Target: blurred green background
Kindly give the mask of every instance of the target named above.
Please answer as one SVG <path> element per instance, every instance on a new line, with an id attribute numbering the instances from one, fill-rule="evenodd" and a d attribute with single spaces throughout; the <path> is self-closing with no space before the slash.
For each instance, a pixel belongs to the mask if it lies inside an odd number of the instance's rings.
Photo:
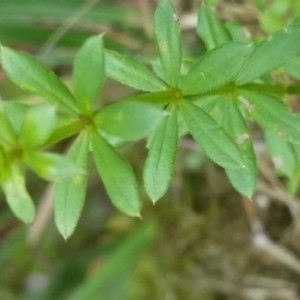
<path id="1" fill-rule="evenodd" d="M 30 228 L 18 222 L 8 209 L 2 194 L 0 200 L 0 300 L 27 299 L 45 300 L 60 299 L 92 300 L 96 299 L 119 300 L 198 300 L 247 299 L 260 300 L 277 299 L 288 300 L 299 299 L 300 275 L 299 212 L 292 213 L 287 204 L 298 199 L 289 199 L 285 189 L 285 180 L 277 176 L 266 156 L 259 129 L 254 128 L 260 166 L 260 184 L 252 203 L 244 199 L 233 190 L 222 170 L 205 159 L 193 142 L 186 136 L 180 141 L 178 158 L 173 182 L 167 195 L 154 206 L 147 197 L 143 196 L 142 219 L 132 219 L 118 212 L 111 204 L 98 180 L 92 165 L 87 199 L 81 219 L 74 235 L 66 242 L 59 235 L 55 227 L 52 214 L 51 187 L 31 173 L 27 173 L 27 185 L 39 209 L 36 222 Z M 156 4 L 155 0 L 114 0 L 110 1 L 82 0 L 0 0 L 0 44 L 29 52 L 42 60 L 69 84 L 72 61 L 77 50 L 87 37 L 105 32 L 105 46 L 148 63 L 155 57 L 152 32 L 152 17 Z M 231 27 L 241 23 L 257 40 L 289 23 L 300 24 L 300 2 L 296 0 L 257 1 L 247 0 L 208 1 L 216 7 L 216 12 L 222 20 L 230 22 Z M 201 1 L 193 0 L 173 1 L 177 8 L 183 30 L 184 52 L 188 58 L 203 52 L 203 46 L 195 34 L 197 11 Z M 140 182 L 146 153 L 145 142 L 123 146 L 121 151 L 133 165 Z M 35 103 L 35 96 L 26 94 L 15 87 L 0 69 L 0 97 L 6 100 L 19 100 Z M 101 98 L 106 103 L 119 100 L 133 93 L 133 91 L 113 81 L 107 80 Z M 299 80 L 299 68 L 294 63 L 289 66 L 294 80 Z M 64 151 L 66 144 L 56 146 L 55 151 Z"/>

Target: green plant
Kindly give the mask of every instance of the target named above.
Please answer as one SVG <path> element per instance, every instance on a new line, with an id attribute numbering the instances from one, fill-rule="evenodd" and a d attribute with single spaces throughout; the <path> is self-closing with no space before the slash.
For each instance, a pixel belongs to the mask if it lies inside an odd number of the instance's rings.
<path id="1" fill-rule="evenodd" d="M 271 153 L 280 159 L 281 171 L 293 180 L 294 192 L 299 178 L 299 168 L 292 144 L 300 144 L 300 116 L 290 111 L 285 100 L 286 95 L 300 93 L 300 86 L 277 82 L 269 75 L 272 71 L 282 66 L 300 52 L 300 27 L 292 26 L 281 29 L 259 44 L 255 44 L 242 36 L 236 37 L 212 12 L 208 5 L 203 4 L 200 9 L 197 31 L 206 48 L 207 52 L 192 62 L 186 63 L 182 57 L 182 44 L 180 26 L 170 0 L 162 0 L 154 14 L 154 29 L 158 58 L 153 63 L 153 71 L 134 59 L 103 48 L 103 35 L 89 38 L 80 49 L 75 59 L 73 71 L 73 93 L 49 70 L 32 56 L 5 47 L 1 47 L 1 64 L 7 75 L 14 83 L 23 89 L 40 95 L 46 102 L 31 106 L 12 101 L 1 101 L 0 112 L 1 131 L 0 136 L 0 181 L 8 203 L 15 215 L 24 222 L 32 222 L 35 213 L 33 202 L 26 189 L 24 170 L 28 167 L 41 177 L 55 182 L 54 202 L 56 226 L 65 239 L 72 234 L 78 221 L 84 203 L 89 173 L 89 153 L 92 153 L 100 177 L 113 204 L 123 212 L 131 216 L 139 216 L 141 207 L 137 181 L 131 166 L 115 149 L 122 143 L 147 138 L 149 149 L 145 164 L 143 180 L 147 193 L 154 203 L 165 194 L 171 182 L 174 169 L 178 140 L 183 134 L 190 133 L 205 154 L 218 165 L 224 168 L 234 188 L 246 197 L 251 198 L 257 182 L 257 169 L 251 134 L 247 124 L 248 120 L 254 120 L 266 131 Z M 106 76 L 133 88 L 142 93 L 109 105 L 96 102 Z M 73 136 L 77 136 L 67 155 L 50 153 L 45 149 Z M 283 145 L 276 153 L 272 153 L 272 143 Z"/>

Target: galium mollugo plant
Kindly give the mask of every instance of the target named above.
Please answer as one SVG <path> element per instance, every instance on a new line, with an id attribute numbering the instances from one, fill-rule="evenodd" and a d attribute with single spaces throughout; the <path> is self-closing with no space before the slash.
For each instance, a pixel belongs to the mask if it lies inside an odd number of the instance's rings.
<path id="1" fill-rule="evenodd" d="M 104 48 L 102 35 L 89 38 L 79 50 L 75 58 L 72 78 L 73 88 L 71 92 L 58 77 L 33 56 L 1 46 L 1 64 L 8 77 L 21 88 L 39 95 L 44 99 L 43 103 L 29 106 L 13 101 L 0 101 L 0 183 L 8 204 L 15 215 L 27 224 L 33 221 L 35 214 L 34 204 L 25 186 L 25 169 L 29 168 L 42 178 L 54 182 L 54 208 L 56 225 L 63 237 L 67 238 L 74 232 L 84 204 L 89 174 L 89 154 L 93 155 L 98 173 L 113 204 L 121 211 L 130 216 L 139 216 L 141 207 L 137 181 L 131 166 L 120 154 L 117 149 L 119 143 L 148 139 L 148 154 L 144 165 L 143 178 L 145 190 L 154 203 L 164 196 L 172 180 L 178 141 L 185 134 L 190 134 L 207 157 L 224 169 L 234 188 L 249 199 L 253 195 L 257 181 L 257 167 L 251 134 L 247 125 L 249 121 L 257 122 L 265 132 L 267 144 L 280 172 L 291 179 L 295 192 L 299 177 L 299 168 L 294 145 L 300 144 L 300 116 L 290 111 L 285 101 L 286 95 L 300 93 L 300 85 L 282 85 L 272 81 L 270 74 L 300 52 L 300 28 L 291 26 L 278 31 L 262 42 L 256 43 L 242 35 L 237 35 L 214 15 L 210 7 L 204 4 L 199 8 L 197 32 L 206 49 L 205 53 L 187 64 L 182 55 L 182 43 L 180 25 L 173 6 L 170 0 L 162 0 L 156 10 L 154 17 L 154 34 L 158 55 L 152 65 L 152 70 L 135 59 Z M 102 101 L 97 101 L 106 76 L 137 90 L 136 95 L 105 106 Z M 74 141 L 66 155 L 48 152 L 47 148 L 73 136 Z"/>

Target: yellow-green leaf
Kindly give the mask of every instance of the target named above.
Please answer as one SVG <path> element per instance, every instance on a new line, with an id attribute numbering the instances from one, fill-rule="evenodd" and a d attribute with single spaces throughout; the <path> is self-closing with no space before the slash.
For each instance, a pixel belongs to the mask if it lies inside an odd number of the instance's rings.
<path id="1" fill-rule="evenodd" d="M 26 223 L 30 223 L 34 220 L 35 214 L 35 208 L 32 200 L 26 189 L 25 184 L 25 180 L 22 168 L 16 164 L 12 164 L 9 168 L 5 177 L 6 178 L 2 178 L 1 185 L 6 197 L 7 202 L 13 213 L 21 220 Z"/>
<path id="2" fill-rule="evenodd" d="M 23 120 L 23 124 L 20 135 L 22 145 L 27 148 L 33 149 L 42 146 L 47 140 L 51 134 L 55 126 L 55 107 L 51 105 L 47 104 L 40 104 L 42 105 L 33 106 L 29 108 Z"/>
<path id="3" fill-rule="evenodd" d="M 68 111 L 68 112 L 77 114 L 79 112 L 76 101 L 68 89 L 60 80 L 57 76 L 39 61 L 32 56 L 26 53 L 15 51 L 6 47 L 1 47 L 1 63 L 5 71 L 12 81 L 21 88 L 28 91 L 38 94 L 59 107 Z"/>

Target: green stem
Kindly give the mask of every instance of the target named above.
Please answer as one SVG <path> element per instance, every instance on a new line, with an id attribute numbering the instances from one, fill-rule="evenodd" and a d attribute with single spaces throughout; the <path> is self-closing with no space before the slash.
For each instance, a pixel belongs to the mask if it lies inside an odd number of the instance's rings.
<path id="1" fill-rule="evenodd" d="M 237 87 L 240 89 L 244 89 L 250 91 L 263 92 L 263 93 L 280 95 L 284 95 L 287 91 L 286 92 L 286 87 L 282 85 L 261 84 L 252 83 L 250 83 Z"/>
<path id="2" fill-rule="evenodd" d="M 220 88 L 219 89 L 200 94 L 196 95 L 185 96 L 185 98 L 191 101 L 198 100 L 203 97 L 220 95 L 224 94 L 233 93 L 238 89 L 258 92 L 263 93 L 279 96 L 283 96 L 286 94 L 300 94 L 300 85 L 290 85 L 290 86 L 266 84 L 252 83 L 251 83 L 239 86 L 232 85 L 234 84 L 229 84 Z"/>
<path id="3" fill-rule="evenodd" d="M 286 88 L 286 92 L 289 94 L 300 94 L 300 84 L 296 85 L 291 85 Z"/>
<path id="4" fill-rule="evenodd" d="M 78 119 L 76 120 L 73 121 L 73 122 L 58 128 L 53 132 L 47 141 L 43 146 L 43 148 L 46 148 L 74 135 L 80 132 L 85 126 L 84 122 L 81 121 L 83 120 Z"/>

